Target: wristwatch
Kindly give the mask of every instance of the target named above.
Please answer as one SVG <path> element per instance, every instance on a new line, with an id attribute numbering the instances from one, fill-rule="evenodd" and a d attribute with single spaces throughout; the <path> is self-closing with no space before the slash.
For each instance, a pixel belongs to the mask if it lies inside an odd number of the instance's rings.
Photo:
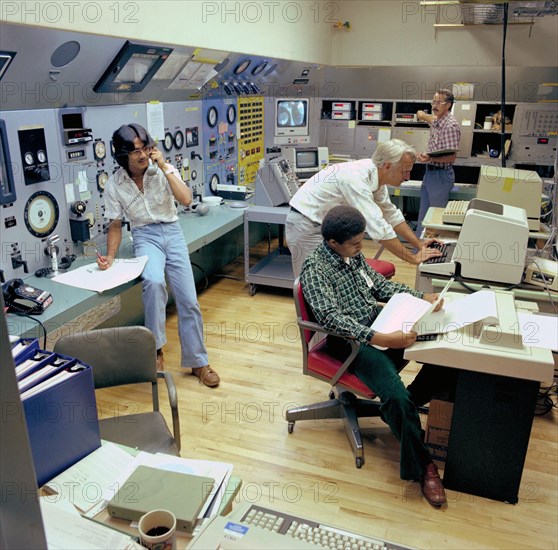
<path id="1" fill-rule="evenodd" d="M 164 171 L 164 174 L 165 176 L 170 174 L 174 171 L 172 169 L 168 169 Z"/>

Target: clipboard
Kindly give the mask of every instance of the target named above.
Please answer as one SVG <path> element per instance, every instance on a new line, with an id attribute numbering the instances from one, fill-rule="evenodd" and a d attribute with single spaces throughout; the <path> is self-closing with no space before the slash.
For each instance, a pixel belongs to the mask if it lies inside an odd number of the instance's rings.
<path id="1" fill-rule="evenodd" d="M 440 150 L 429 152 L 426 154 L 433 158 L 434 158 L 455 153 L 456 153 L 460 150 L 458 149 L 442 149 L 444 150 Z"/>

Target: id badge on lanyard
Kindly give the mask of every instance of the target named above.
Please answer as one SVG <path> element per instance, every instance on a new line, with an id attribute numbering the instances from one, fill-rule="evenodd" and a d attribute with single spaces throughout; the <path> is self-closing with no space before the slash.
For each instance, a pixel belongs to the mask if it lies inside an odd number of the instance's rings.
<path id="1" fill-rule="evenodd" d="M 360 271 L 360 274 L 364 279 L 365 280 L 367 285 L 370 289 L 374 287 L 374 283 L 370 277 L 363 268 Z"/>

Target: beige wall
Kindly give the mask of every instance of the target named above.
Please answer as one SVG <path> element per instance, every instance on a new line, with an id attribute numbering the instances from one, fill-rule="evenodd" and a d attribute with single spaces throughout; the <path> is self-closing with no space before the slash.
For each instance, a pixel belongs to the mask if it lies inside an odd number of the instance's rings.
<path id="1" fill-rule="evenodd" d="M 320 0 L 158 0 L 91 0 L 47 0 L 22 2 L 3 0 L 0 4 L 0 19 L 5 21 L 155 42 L 171 45 L 182 45 L 244 53 L 330 65 L 391 66 L 499 66 L 501 57 L 502 25 L 490 25 L 435 31 L 433 24 L 436 19 L 433 7 L 421 7 L 419 1 L 341 0 L 334 1 Z M 548 16 L 537 20 L 534 26 L 510 26 L 508 31 L 507 62 L 509 66 L 558 66 L 558 16 Z M 445 6 L 440 13 L 441 22 L 457 22 L 456 7 Z M 335 21 L 350 21 L 351 31 L 333 29 Z"/>
<path id="2" fill-rule="evenodd" d="M 140 0 L 52 1 L 48 0 L 23 2 L 4 1 L 0 2 L 0 19 L 10 22 L 141 40 L 171 45 L 182 45 L 304 61 L 312 63 L 329 63 L 331 57 L 332 15 L 332 7 L 337 10 L 336 3 L 312 0 L 279 1 L 271 0 L 214 1 L 210 0 Z"/>
<path id="3" fill-rule="evenodd" d="M 468 26 L 464 28 L 442 29 L 435 30 L 433 26 L 436 20 L 435 7 L 421 7 L 419 1 L 375 1 L 350 0 L 340 2 L 342 19 L 351 22 L 351 32 L 334 31 L 332 63 L 336 65 L 405 66 L 499 66 L 501 62 L 502 44 L 502 25 Z M 506 58 L 508 66 L 541 66 L 554 67 L 558 65 L 558 16 L 548 16 L 537 19 L 532 27 L 525 25 L 508 25 Z M 439 21 L 443 23 L 455 23 L 459 21 L 456 6 L 446 6 L 440 9 Z"/>

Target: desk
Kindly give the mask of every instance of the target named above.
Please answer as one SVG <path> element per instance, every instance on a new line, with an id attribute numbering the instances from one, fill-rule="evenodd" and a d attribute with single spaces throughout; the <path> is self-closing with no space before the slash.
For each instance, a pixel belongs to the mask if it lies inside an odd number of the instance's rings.
<path id="1" fill-rule="evenodd" d="M 283 245 L 283 235 L 285 222 L 289 210 L 288 206 L 275 207 L 261 206 L 254 206 L 247 209 L 244 213 L 244 253 L 245 281 L 250 284 L 249 291 L 252 296 L 256 293 L 256 284 L 292 289 L 294 278 L 290 252 Z M 279 248 L 264 258 L 250 269 L 250 241 L 249 226 L 250 222 L 271 223 L 279 225 Z"/>
<path id="2" fill-rule="evenodd" d="M 46 327 L 50 346 L 56 340 L 60 332 L 71 324 L 71 330 L 75 331 L 93 328 L 119 312 L 122 293 L 140 284 L 139 279 L 100 294 L 54 282 L 50 279 L 32 276 L 24 280 L 29 284 L 50 292 L 55 300 L 37 319 Z M 187 245 L 191 254 L 226 234 L 242 224 L 242 212 L 224 205 L 211 207 L 207 216 L 199 216 L 192 213 L 179 214 L 179 223 L 184 232 Z M 9 333 L 26 337 L 41 337 L 36 323 L 24 317 L 8 314 L 7 321 Z M 133 256 L 131 237 L 124 232 L 119 257 L 128 258 Z M 73 268 L 79 267 L 92 262 L 92 258 L 79 257 L 74 263 Z"/>
<path id="3" fill-rule="evenodd" d="M 554 366 L 551 351 L 529 347 L 518 343 L 516 347 L 505 347 L 497 341 L 491 344 L 483 343 L 475 333 L 474 324 L 462 329 L 450 332 L 431 342 L 417 342 L 405 350 L 404 358 L 422 363 L 431 363 L 459 369 L 455 401 L 450 431 L 444 476 L 445 488 L 512 503 L 517 503 L 521 478 L 531 430 L 540 382 L 552 382 Z"/>
<path id="4" fill-rule="evenodd" d="M 420 194 L 422 182 L 415 180 L 410 180 L 405 182 L 404 182 L 398 187 L 387 186 L 387 188 L 393 203 L 401 210 L 403 210 L 402 199 L 404 197 L 409 197 L 420 198 Z M 476 197 L 477 191 L 477 184 L 456 183 L 450 193 L 449 198 L 451 200 L 470 200 Z"/>

